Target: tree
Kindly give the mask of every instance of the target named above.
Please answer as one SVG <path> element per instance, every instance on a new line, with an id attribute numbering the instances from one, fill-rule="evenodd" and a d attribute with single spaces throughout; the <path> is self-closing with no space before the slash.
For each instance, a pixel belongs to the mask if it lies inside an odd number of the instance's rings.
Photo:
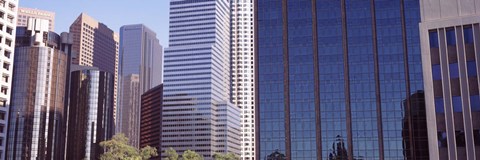
<path id="1" fill-rule="evenodd" d="M 179 158 L 179 157 L 178 153 L 174 149 L 170 147 L 169 149 L 165 150 L 165 152 L 166 158 L 163 160 L 178 160 Z"/>
<path id="2" fill-rule="evenodd" d="M 200 155 L 194 151 L 188 150 L 184 152 L 183 152 L 182 156 L 182 160 L 204 160 L 203 156 Z"/>
<path id="3" fill-rule="evenodd" d="M 128 143 L 129 139 L 123 134 L 117 134 L 110 140 L 101 142 L 100 145 L 105 151 L 100 157 L 101 160 L 146 160 L 153 156 L 158 156 L 157 149 L 152 147 L 148 146 L 147 146 L 139 150 L 132 146 L 128 145 Z"/>
<path id="4" fill-rule="evenodd" d="M 213 156 L 215 160 L 240 160 L 240 158 L 236 155 L 232 153 L 223 154 L 219 153 L 215 153 Z"/>

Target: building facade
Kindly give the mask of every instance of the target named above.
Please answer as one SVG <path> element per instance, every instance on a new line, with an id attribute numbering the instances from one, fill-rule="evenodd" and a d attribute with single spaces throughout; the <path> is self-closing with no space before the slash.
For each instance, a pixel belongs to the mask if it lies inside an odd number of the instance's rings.
<path id="1" fill-rule="evenodd" d="M 30 8 L 20 7 L 18 9 L 18 15 L 17 26 L 27 26 L 28 19 L 32 18 L 39 19 L 44 19 L 49 21 L 49 31 L 50 31 L 54 32 L 55 20 L 55 12 L 48 11 Z"/>
<path id="2" fill-rule="evenodd" d="M 140 138 L 140 149 L 147 146 L 156 147 L 157 151 L 161 151 L 162 114 L 163 92 L 163 85 L 161 84 L 153 88 L 142 94 L 141 103 Z M 161 155 L 156 157 L 150 158 L 156 160 L 161 160 Z"/>
<path id="3" fill-rule="evenodd" d="M 100 158 L 100 156 L 104 151 L 100 144 L 103 141 L 109 140 L 113 137 L 114 131 L 114 122 L 113 118 L 114 114 L 113 102 L 114 92 L 114 75 L 111 73 L 92 68 L 78 67 L 72 67 L 70 86 L 70 103 L 68 107 L 68 126 L 66 139 L 65 159 L 78 159 L 95 160 Z"/>
<path id="4" fill-rule="evenodd" d="M 68 85 L 66 79 L 68 72 L 68 54 L 59 49 L 67 46 L 71 46 L 73 42 L 62 41 L 59 35 L 48 31 L 48 20 L 34 19 L 29 19 L 28 27 L 18 27 L 17 31 L 13 79 L 12 88 L 12 102 L 10 108 L 7 151 L 7 159 L 58 159 L 63 158 L 64 149 L 65 125 L 66 116 L 65 113 L 65 89 Z"/>
<path id="5" fill-rule="evenodd" d="M 115 110 L 114 119 L 116 119 L 117 101 L 117 94 L 119 54 L 119 35 L 109 28 L 104 24 L 99 22 L 93 18 L 82 12 L 79 17 L 74 21 L 70 27 L 70 32 L 72 35 L 74 41 L 72 51 L 73 51 L 72 60 L 72 64 L 75 64 L 85 66 L 91 66 L 98 67 L 100 70 L 112 73 L 115 77 L 114 98 L 114 106 Z"/>
<path id="6" fill-rule="evenodd" d="M 0 107 L 0 116 L 0 159 L 4 159 L 5 155 L 6 146 L 7 140 L 7 134 L 8 116 L 10 105 L 10 101 L 12 85 L 12 76 L 14 57 L 15 38 L 16 28 L 17 14 L 18 4 L 18 0 L 6 0 L 0 2 L 0 30 L 4 31 L 0 33 L 0 41 L 0 52 L 4 54 L 0 58 L 0 62 L 4 68 L 0 72 L 3 78 L 0 83 L 3 89 L 0 95 Z"/>
<path id="7" fill-rule="evenodd" d="M 421 0 L 421 21 L 420 28 L 422 52 L 422 60 L 425 82 L 425 97 L 427 110 L 429 147 L 430 155 L 431 159 L 480 159 L 480 109 L 479 86 L 479 69 L 480 23 L 480 4 L 476 1 L 454 0 L 439 1 L 441 0 L 433 0 L 429 1 Z"/>
<path id="8" fill-rule="evenodd" d="M 418 0 L 341 0 L 337 1 L 325 0 L 263 0 L 255 2 L 255 40 L 256 94 L 255 128 L 256 136 L 256 159 L 265 159 L 271 155 L 285 155 L 285 159 L 407 159 L 408 155 L 414 155 L 413 147 L 404 146 L 403 129 L 404 110 L 410 111 L 412 104 L 408 103 L 404 105 L 403 101 L 419 90 L 423 90 L 421 58 L 419 40 L 420 5 Z M 411 120 L 408 124 L 413 125 Z"/>
<path id="9" fill-rule="evenodd" d="M 230 4 L 229 0 L 203 1 L 179 0 L 170 0 L 170 31 L 169 48 L 165 49 L 164 62 L 164 92 L 162 116 L 162 149 L 174 148 L 180 153 L 188 149 L 194 150 L 208 159 L 212 159 L 214 153 L 230 152 L 240 155 L 240 110 L 235 106 L 231 104 L 230 59 Z"/>
<path id="10" fill-rule="evenodd" d="M 241 109 L 242 150 L 241 157 L 242 160 L 253 160 L 255 156 L 255 118 L 254 114 L 255 108 L 255 103 L 254 96 L 255 98 L 254 81 L 254 71 L 255 67 L 254 62 L 254 40 L 255 42 L 254 35 L 254 0 L 231 0 L 231 35 L 232 73 L 231 77 L 232 85 L 232 100 L 235 105 Z"/>
<path id="11" fill-rule="evenodd" d="M 155 35 L 157 34 L 143 24 L 133 24 L 120 27 L 120 79 L 121 83 L 124 88 L 120 88 L 119 120 L 118 131 L 126 134 L 132 144 L 133 145 L 138 147 L 139 143 L 140 109 L 140 104 L 141 94 L 162 83 L 163 67 L 163 56 L 162 47 Z M 133 90 L 129 89 L 131 76 L 133 74 L 137 76 L 138 87 Z M 137 92 L 136 96 L 129 96 L 125 95 L 133 92 Z M 131 109 L 135 110 L 135 113 L 131 113 Z"/>

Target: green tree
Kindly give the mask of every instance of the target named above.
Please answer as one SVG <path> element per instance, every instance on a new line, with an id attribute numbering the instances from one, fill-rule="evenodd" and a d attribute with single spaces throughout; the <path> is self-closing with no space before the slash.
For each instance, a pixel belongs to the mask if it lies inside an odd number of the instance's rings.
<path id="1" fill-rule="evenodd" d="M 223 154 L 221 153 L 215 153 L 213 156 L 215 160 L 241 160 L 239 159 L 241 158 L 236 155 L 232 153 Z"/>
<path id="2" fill-rule="evenodd" d="M 166 158 L 163 160 L 178 160 L 179 158 L 179 157 L 178 153 L 174 149 L 170 147 L 171 148 L 169 148 L 166 150 L 165 151 Z"/>
<path id="3" fill-rule="evenodd" d="M 202 156 L 194 151 L 188 150 L 184 152 L 183 152 L 182 156 L 182 160 L 204 160 L 203 156 Z"/>
<path id="4" fill-rule="evenodd" d="M 148 146 L 147 146 L 139 150 L 132 146 L 128 145 L 128 143 L 129 139 L 123 134 L 117 134 L 110 140 L 101 142 L 100 145 L 105 151 L 100 157 L 100 160 L 147 160 L 151 157 L 154 156 L 158 156 L 157 149 L 152 147 Z"/>

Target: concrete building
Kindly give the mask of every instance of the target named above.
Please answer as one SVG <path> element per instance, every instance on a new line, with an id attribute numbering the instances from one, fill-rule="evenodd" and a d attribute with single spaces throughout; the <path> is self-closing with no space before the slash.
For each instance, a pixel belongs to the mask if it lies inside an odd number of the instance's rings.
<path id="1" fill-rule="evenodd" d="M 120 93 L 119 115 L 117 131 L 124 133 L 130 140 L 131 144 L 137 147 L 139 146 L 140 108 L 140 103 L 141 95 L 150 89 L 162 83 L 163 67 L 163 58 L 162 47 L 155 35 L 157 34 L 143 24 L 133 24 L 120 27 L 120 80 L 121 84 Z"/>
<path id="2" fill-rule="evenodd" d="M 421 21 L 420 26 L 423 73 L 425 81 L 425 97 L 427 112 L 428 131 L 430 159 L 462 159 L 469 160 L 480 159 L 480 108 L 479 87 L 480 63 L 479 59 L 480 47 L 480 4 L 478 1 L 462 0 L 421 0 Z"/>
<path id="3" fill-rule="evenodd" d="M 18 27 L 17 31 L 14 66 L 12 92 L 9 121 L 7 155 L 7 159 L 63 159 L 66 115 L 65 112 L 65 90 L 68 85 L 67 83 L 69 54 L 62 51 L 61 48 L 67 48 L 72 45 L 72 41 L 67 38 L 68 34 L 62 34 L 62 38 L 56 33 L 48 31 L 48 20 L 36 19 L 28 19 L 28 27 Z"/>
<path id="4" fill-rule="evenodd" d="M 2 89 L 0 95 L 0 107 L 0 116 L 0 159 L 4 159 L 5 155 L 7 136 L 8 112 L 9 114 L 11 91 L 12 76 L 14 57 L 14 51 L 15 41 L 16 25 L 18 4 L 18 0 L 5 0 L 0 2 L 0 41 L 0 53 L 4 53 L 0 57 L 0 63 L 3 67 L 0 72 L 3 78 L 0 82 Z"/>
<path id="5" fill-rule="evenodd" d="M 80 15 L 73 23 L 70 27 L 70 32 L 73 36 L 74 40 L 73 47 L 72 64 L 75 64 L 83 66 L 92 66 L 97 67 L 101 70 L 114 74 L 115 78 L 114 97 L 114 106 L 115 110 L 114 119 L 116 119 L 115 115 L 117 110 L 117 94 L 119 54 L 119 35 L 109 28 L 104 24 L 99 22 L 93 18 L 82 12 Z"/>
<path id="6" fill-rule="evenodd" d="M 170 9 L 169 48 L 165 49 L 164 62 L 164 94 L 162 116 L 162 150 L 172 147 L 180 153 L 188 149 L 194 150 L 210 160 L 214 153 L 221 153 L 230 152 L 240 155 L 241 146 L 240 141 L 240 109 L 231 103 L 231 86 L 230 77 L 231 73 L 230 36 L 230 2 L 226 0 L 206 1 L 170 0 Z"/>
<path id="7" fill-rule="evenodd" d="M 142 94 L 141 103 L 141 107 L 140 140 L 140 148 L 148 146 L 155 147 L 159 152 L 161 149 L 162 121 L 162 114 L 163 92 L 163 86 L 162 84 L 153 88 Z M 162 159 L 160 154 L 156 157 L 152 157 L 151 159 L 158 160 Z"/>
<path id="8" fill-rule="evenodd" d="M 256 160 L 265 159 L 271 155 L 285 155 L 287 160 L 310 159 L 346 159 L 350 160 L 361 159 L 417 159 L 411 145 L 415 144 L 411 138 L 405 143 L 403 134 L 413 135 L 412 130 L 404 131 L 405 112 L 410 113 L 412 103 L 404 104 L 404 100 L 423 87 L 419 29 L 420 15 L 419 0 L 281 0 L 263 0 L 255 2 L 255 54 L 256 79 L 255 142 Z M 415 123 L 411 121 L 406 124 Z"/>
<path id="9" fill-rule="evenodd" d="M 242 160 L 253 160 L 255 156 L 255 118 L 254 114 L 255 108 L 255 103 L 254 96 L 255 98 L 254 81 L 254 71 L 255 67 L 254 62 L 254 40 L 255 42 L 254 35 L 254 0 L 231 0 L 231 36 L 232 42 L 231 46 L 232 58 L 232 73 L 231 77 L 232 85 L 232 100 L 235 105 L 241 109 L 242 150 L 241 157 Z"/>
<path id="10" fill-rule="evenodd" d="M 28 19 L 31 18 L 40 19 L 44 19 L 49 21 L 49 31 L 50 31 L 54 32 L 55 22 L 55 12 L 48 11 L 37 9 L 21 7 L 19 7 L 18 10 L 18 15 L 17 26 L 27 26 Z"/>
<path id="11" fill-rule="evenodd" d="M 99 159 L 104 150 L 100 145 L 100 142 L 110 140 L 114 134 L 114 122 L 113 118 L 114 114 L 114 103 L 113 99 L 114 87 L 114 75 L 109 72 L 101 71 L 94 67 L 76 66 L 72 66 L 70 86 L 70 102 L 68 108 L 67 136 L 66 137 L 65 159 L 78 160 L 95 160 Z"/>

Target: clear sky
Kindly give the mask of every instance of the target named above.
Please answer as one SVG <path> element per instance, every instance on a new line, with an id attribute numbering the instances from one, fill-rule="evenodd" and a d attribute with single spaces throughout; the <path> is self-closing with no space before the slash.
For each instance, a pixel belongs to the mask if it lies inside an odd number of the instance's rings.
<path id="1" fill-rule="evenodd" d="M 162 46 L 168 46 L 168 27 L 169 5 L 169 0 L 19 0 L 19 6 L 39 9 L 56 12 L 55 23 L 55 32 L 59 33 L 64 32 L 69 30 L 69 27 L 82 11 L 86 13 L 97 20 L 103 23 L 116 32 L 119 32 L 119 30 L 122 25 L 143 23 L 144 24 L 156 32 Z"/>

